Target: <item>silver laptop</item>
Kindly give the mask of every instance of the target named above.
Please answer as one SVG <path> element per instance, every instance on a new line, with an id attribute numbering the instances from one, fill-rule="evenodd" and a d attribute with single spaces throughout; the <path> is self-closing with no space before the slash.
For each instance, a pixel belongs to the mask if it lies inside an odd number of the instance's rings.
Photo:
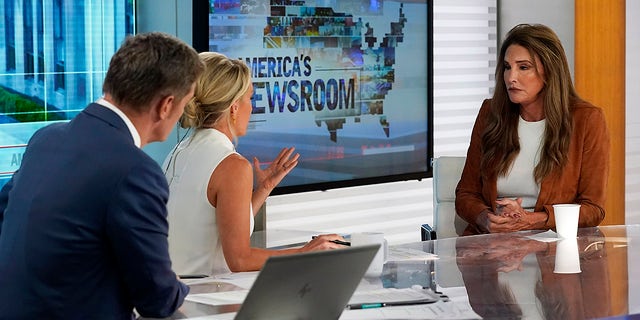
<path id="1" fill-rule="evenodd" d="M 371 245 L 280 256 L 270 257 L 262 268 L 236 316 L 235 320 L 256 319 L 282 320 L 293 319 L 318 319 L 325 320 L 338 319 L 364 275 L 380 246 L 380 244 Z"/>

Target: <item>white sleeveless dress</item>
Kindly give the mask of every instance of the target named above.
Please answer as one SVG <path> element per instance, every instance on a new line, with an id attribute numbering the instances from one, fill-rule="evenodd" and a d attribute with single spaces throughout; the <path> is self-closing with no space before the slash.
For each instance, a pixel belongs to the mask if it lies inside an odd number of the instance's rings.
<path id="1" fill-rule="evenodd" d="M 207 196 L 207 187 L 211 174 L 221 161 L 230 155 L 236 153 L 235 149 L 229 138 L 222 133 L 214 129 L 198 129 L 192 136 L 178 145 L 167 158 L 163 166 L 170 190 L 169 200 L 167 205 L 168 211 L 169 233 L 169 249 L 173 270 L 178 274 L 199 274 L 216 275 L 230 272 L 223 254 L 216 219 L 216 208 L 209 203 Z M 253 213 L 250 209 L 250 229 L 252 233 L 254 225 Z"/>

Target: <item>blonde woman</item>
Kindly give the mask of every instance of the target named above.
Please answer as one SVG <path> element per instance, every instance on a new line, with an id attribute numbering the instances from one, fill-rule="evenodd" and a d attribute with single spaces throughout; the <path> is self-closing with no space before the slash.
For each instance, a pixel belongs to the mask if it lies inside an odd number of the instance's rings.
<path id="1" fill-rule="evenodd" d="M 331 240 L 345 240 L 337 235 L 321 235 L 300 248 L 273 250 L 250 247 L 250 237 L 254 223 L 254 215 L 263 204 L 272 190 L 297 164 L 299 155 L 294 153 L 294 148 L 284 148 L 268 168 L 261 170 L 258 159 L 253 158 L 253 165 L 235 150 L 237 139 L 246 134 L 248 124 L 252 109 L 251 101 L 253 89 L 249 68 L 240 60 L 232 60 L 221 54 L 213 52 L 204 52 L 199 55 L 205 66 L 205 71 L 197 83 L 193 100 L 188 104 L 180 121 L 181 127 L 193 129 L 193 133 L 185 140 L 178 144 L 165 161 L 164 167 L 170 190 L 168 206 L 169 227 L 169 247 L 174 269 L 178 274 L 202 274 L 213 275 L 226 273 L 259 270 L 269 256 L 342 247 Z M 256 184 L 254 189 L 254 171 Z"/>

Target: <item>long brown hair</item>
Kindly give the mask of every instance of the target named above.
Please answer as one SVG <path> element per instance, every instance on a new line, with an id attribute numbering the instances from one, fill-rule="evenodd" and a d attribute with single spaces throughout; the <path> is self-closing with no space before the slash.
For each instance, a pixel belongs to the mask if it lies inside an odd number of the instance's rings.
<path id="1" fill-rule="evenodd" d="M 542 148 L 539 162 L 534 169 L 534 180 L 539 183 L 556 168 L 562 168 L 567 162 L 570 139 L 573 127 L 570 106 L 579 98 L 573 85 L 568 64 L 564 50 L 558 37 L 549 27 L 538 24 L 519 24 L 510 30 L 502 44 L 495 73 L 495 89 L 492 100 L 490 116 L 482 136 L 482 154 L 481 165 L 483 175 L 492 175 L 505 176 L 509 171 L 514 160 L 520 151 L 520 147 L 517 128 L 520 115 L 520 105 L 512 103 L 509 99 L 506 86 L 504 82 L 504 61 L 507 48 L 512 45 L 520 45 L 528 50 L 536 66 L 535 60 L 539 59 L 544 71 L 544 86 L 542 90 L 544 114 L 546 121 Z"/>

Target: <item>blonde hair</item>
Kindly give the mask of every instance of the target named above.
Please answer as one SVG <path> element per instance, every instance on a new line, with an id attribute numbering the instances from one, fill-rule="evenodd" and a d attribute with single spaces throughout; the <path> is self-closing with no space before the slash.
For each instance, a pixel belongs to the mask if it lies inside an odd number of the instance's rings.
<path id="1" fill-rule="evenodd" d="M 216 52 L 204 52 L 199 54 L 200 59 L 204 62 L 205 70 L 196 83 L 194 97 L 186 106 L 183 114 L 180 120 L 181 127 L 198 129 L 212 127 L 219 121 L 225 118 L 234 137 L 233 127 L 230 124 L 230 108 L 233 103 L 237 101 L 249 90 L 251 83 L 250 71 L 246 64 L 239 60 L 230 59 L 224 55 Z"/>

